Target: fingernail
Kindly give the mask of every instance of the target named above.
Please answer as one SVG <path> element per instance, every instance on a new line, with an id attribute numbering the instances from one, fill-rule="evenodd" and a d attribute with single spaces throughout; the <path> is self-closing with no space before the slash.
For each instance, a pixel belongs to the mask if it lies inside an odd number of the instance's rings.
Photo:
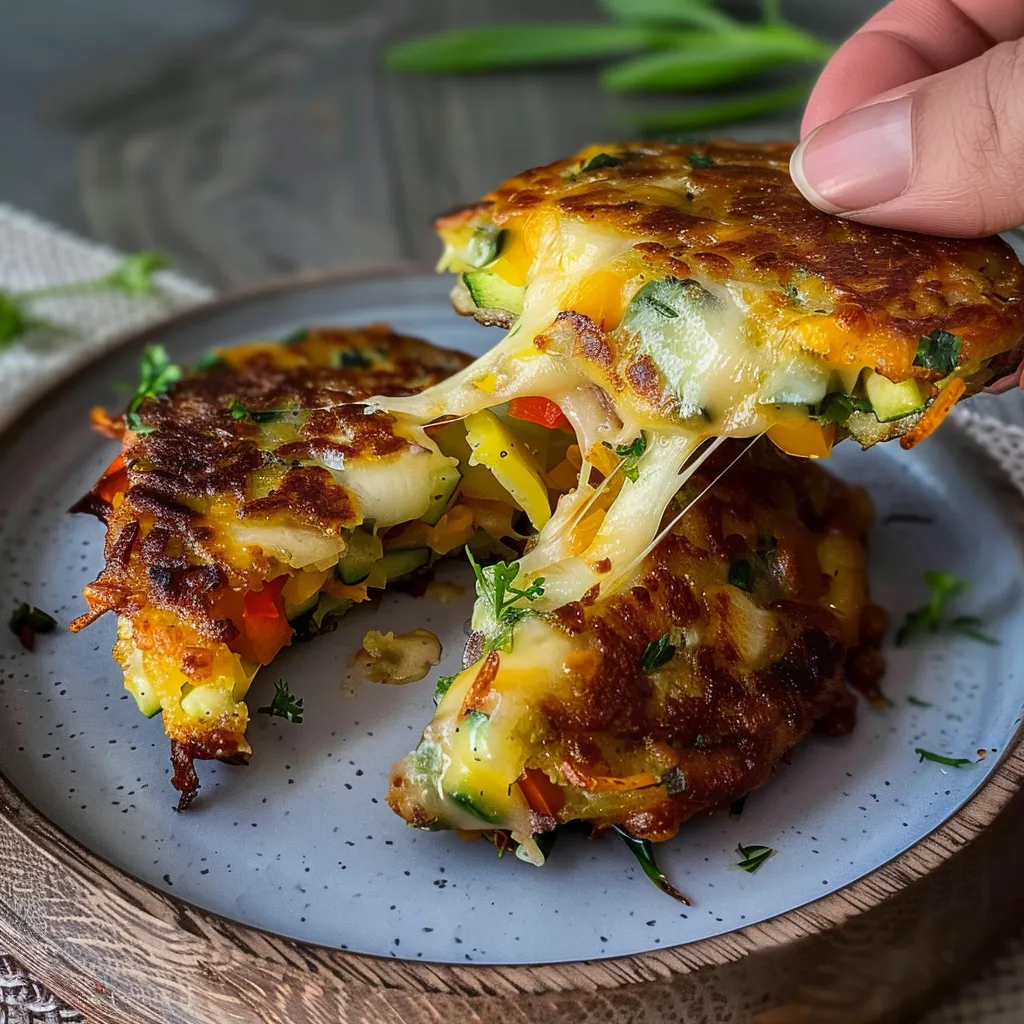
<path id="1" fill-rule="evenodd" d="M 896 198 L 906 190 L 911 180 L 913 153 L 911 121 L 912 94 L 857 109 L 821 126 L 804 139 L 792 155 L 790 170 L 795 184 L 810 202 L 829 213 L 841 213 L 867 209 Z"/>

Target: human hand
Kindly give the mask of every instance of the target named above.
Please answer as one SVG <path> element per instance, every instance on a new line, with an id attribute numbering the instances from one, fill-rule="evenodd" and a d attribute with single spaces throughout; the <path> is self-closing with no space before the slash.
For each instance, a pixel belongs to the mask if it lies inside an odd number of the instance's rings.
<path id="1" fill-rule="evenodd" d="M 803 120 L 803 140 L 793 156 L 791 171 L 798 188 L 817 207 L 863 223 L 958 237 L 978 237 L 1024 224 L 1024 26 L 1024 0 L 893 0 L 837 51 L 818 81 Z"/>

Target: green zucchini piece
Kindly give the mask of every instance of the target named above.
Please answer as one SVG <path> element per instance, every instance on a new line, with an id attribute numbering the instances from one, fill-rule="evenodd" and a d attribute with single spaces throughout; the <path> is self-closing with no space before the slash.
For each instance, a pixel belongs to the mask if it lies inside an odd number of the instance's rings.
<path id="1" fill-rule="evenodd" d="M 135 700 L 139 711 L 148 718 L 152 718 L 161 712 L 162 708 L 158 697 L 151 689 L 147 688 L 143 689 L 137 687 L 137 682 L 134 687 L 129 687 L 129 691 Z"/>
<path id="2" fill-rule="evenodd" d="M 431 482 L 431 489 L 430 502 L 426 511 L 419 519 L 431 527 L 437 523 L 450 506 L 452 499 L 461 480 L 461 474 L 456 466 L 447 466 L 438 471 Z"/>
<path id="3" fill-rule="evenodd" d="M 410 549 L 392 551 L 383 555 L 375 567 L 378 573 L 387 581 L 409 574 L 427 565 L 430 559 L 430 549 L 423 547 Z"/>
<path id="4" fill-rule="evenodd" d="M 886 423 L 903 418 L 924 408 L 926 404 L 926 396 L 917 380 L 912 378 L 896 383 L 875 372 L 869 372 L 864 380 L 865 393 L 879 422 Z"/>
<path id="5" fill-rule="evenodd" d="M 315 591 L 306 601 L 299 604 L 293 604 L 285 599 L 285 606 L 286 618 L 292 624 L 304 615 L 313 611 L 316 607 L 318 602 L 319 594 Z"/>
<path id="6" fill-rule="evenodd" d="M 514 315 L 522 314 L 523 305 L 524 287 L 510 284 L 496 274 L 486 271 L 464 272 L 462 279 L 478 309 L 491 309 L 504 311 Z"/>
<path id="7" fill-rule="evenodd" d="M 364 530 L 355 529 L 349 539 L 349 544 L 337 567 L 337 575 L 345 585 L 356 585 L 366 580 L 383 555 L 383 547 L 380 538 Z"/>

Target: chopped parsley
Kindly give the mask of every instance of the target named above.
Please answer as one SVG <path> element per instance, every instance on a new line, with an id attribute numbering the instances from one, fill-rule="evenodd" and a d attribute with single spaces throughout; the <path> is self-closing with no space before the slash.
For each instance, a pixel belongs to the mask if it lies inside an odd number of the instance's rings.
<path id="1" fill-rule="evenodd" d="M 623 157 L 613 155 L 605 152 L 601 152 L 592 157 L 581 167 L 580 172 L 584 173 L 600 169 L 615 167 L 621 165 L 624 161 Z"/>
<path id="2" fill-rule="evenodd" d="M 953 758 L 938 754 L 919 747 L 915 749 L 915 753 L 919 755 L 919 763 L 926 760 L 952 767 L 959 768 L 972 763 L 969 758 Z"/>
<path id="3" fill-rule="evenodd" d="M 913 695 L 908 695 L 906 699 L 909 704 L 923 708 L 932 708 L 934 705 Z"/>
<path id="4" fill-rule="evenodd" d="M 456 679 L 456 675 L 443 675 L 438 677 L 433 699 L 435 706 L 438 706 Z"/>
<path id="5" fill-rule="evenodd" d="M 286 414 L 286 410 L 252 410 L 243 402 L 236 397 L 232 397 L 228 410 L 234 420 L 248 419 L 255 423 L 276 422 L 282 420 Z"/>
<path id="6" fill-rule="evenodd" d="M 489 604 L 498 631 L 488 640 L 487 650 L 509 650 L 515 625 L 527 614 L 529 610 L 517 604 L 520 600 L 533 601 L 544 595 L 544 577 L 539 577 L 530 582 L 526 588 L 515 587 L 515 581 L 521 569 L 517 563 L 498 562 L 482 569 L 467 546 L 466 553 L 476 578 L 478 596 Z"/>
<path id="7" fill-rule="evenodd" d="M 759 870 L 764 864 L 776 851 L 769 847 L 761 845 L 744 846 L 738 843 L 737 852 L 741 858 L 736 866 L 751 874 Z"/>
<path id="8" fill-rule="evenodd" d="M 287 683 L 283 680 L 279 680 L 275 685 L 275 695 L 270 705 L 258 708 L 258 713 L 266 714 L 273 717 L 281 717 L 294 724 L 301 724 L 303 720 L 303 700 L 294 696 L 291 692 Z"/>
<path id="9" fill-rule="evenodd" d="M 748 593 L 752 592 L 753 584 L 753 569 L 751 563 L 748 559 L 738 559 L 730 565 L 728 572 L 728 583 Z"/>
<path id="10" fill-rule="evenodd" d="M 929 604 L 908 613 L 896 636 L 896 645 L 902 645 L 917 634 L 928 633 L 949 632 L 959 634 L 990 645 L 998 645 L 1001 641 L 980 630 L 981 621 L 977 616 L 962 615 L 949 618 L 946 613 L 948 603 L 954 598 L 966 592 L 970 587 L 969 583 L 942 571 L 931 570 L 924 573 L 924 579 L 930 591 Z"/>
<path id="11" fill-rule="evenodd" d="M 692 905 L 688 897 L 672 885 L 657 864 L 654 853 L 653 846 L 649 840 L 637 838 L 622 826 L 613 824 L 609 828 L 622 839 L 636 858 L 645 875 L 663 892 L 687 906 Z"/>
<path id="12" fill-rule="evenodd" d="M 937 372 L 944 377 L 953 372 L 958 363 L 962 348 L 962 339 L 956 335 L 941 329 L 937 329 L 922 337 L 914 360 L 913 365 Z"/>
<path id="13" fill-rule="evenodd" d="M 163 345 L 147 345 L 143 351 L 140 369 L 140 382 L 126 412 L 126 423 L 130 429 L 139 434 L 152 433 L 156 428 L 143 423 L 138 410 L 146 400 L 159 398 L 165 396 L 173 385 L 181 380 L 182 374 L 180 367 L 171 362 Z"/>
<path id="14" fill-rule="evenodd" d="M 308 337 L 310 333 L 310 328 L 304 326 L 294 330 L 283 338 L 281 343 L 285 345 L 294 345 L 304 342 Z"/>
<path id="15" fill-rule="evenodd" d="M 221 365 L 225 362 L 216 349 L 213 349 L 204 354 L 194 365 L 194 369 L 198 371 L 208 371 Z"/>
<path id="16" fill-rule="evenodd" d="M 615 448 L 614 452 L 624 460 L 622 464 L 624 475 L 632 482 L 636 482 L 639 477 L 639 460 L 647 449 L 648 441 L 646 434 L 642 432 L 628 445 L 622 445 Z"/>
<path id="17" fill-rule="evenodd" d="M 52 616 L 38 608 L 22 602 L 17 609 L 13 612 L 9 620 L 9 628 L 19 639 L 23 647 L 28 650 L 33 650 L 36 635 L 49 633 L 55 630 L 57 626 L 57 622 Z"/>
<path id="18" fill-rule="evenodd" d="M 838 393 L 827 394 L 822 402 L 816 417 L 819 422 L 826 423 L 833 423 L 840 426 L 845 426 L 852 414 L 856 412 L 872 412 L 872 405 L 866 398 Z"/>
<path id="19" fill-rule="evenodd" d="M 676 647 L 671 641 L 671 633 L 666 633 L 656 640 L 649 643 L 644 650 L 641 661 L 641 667 L 645 673 L 651 673 L 671 661 L 676 652 Z"/>
<path id="20" fill-rule="evenodd" d="M 691 167 L 695 169 L 710 168 L 718 166 L 716 161 L 707 155 L 695 153 L 688 155 L 687 159 Z"/>
<path id="21" fill-rule="evenodd" d="M 369 368 L 376 362 L 380 361 L 380 354 L 358 349 L 343 351 L 340 355 L 340 366 L 343 368 Z"/>

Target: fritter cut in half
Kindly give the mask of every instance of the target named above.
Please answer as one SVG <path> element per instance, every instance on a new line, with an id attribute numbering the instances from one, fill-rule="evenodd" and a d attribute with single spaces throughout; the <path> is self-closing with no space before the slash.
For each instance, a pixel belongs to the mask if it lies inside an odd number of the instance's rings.
<path id="1" fill-rule="evenodd" d="M 792 455 L 826 455 L 836 439 L 850 434 L 864 446 L 899 435 L 908 447 L 932 431 L 956 401 L 1016 369 L 1024 347 L 1024 268 L 1001 239 L 950 240 L 877 229 L 824 214 L 805 202 L 787 173 L 792 145 L 638 143 L 588 148 L 575 156 L 513 177 L 478 203 L 436 221 L 446 248 L 440 266 L 459 275 L 453 298 L 459 311 L 512 330 L 494 351 L 448 383 L 400 406 L 426 421 L 438 415 L 458 415 L 517 397 L 545 397 L 577 424 L 589 423 L 591 437 L 621 443 L 645 429 L 685 431 L 701 436 L 748 436 L 764 432 Z M 605 422 L 594 405 L 604 402 L 613 423 Z"/>
<path id="2" fill-rule="evenodd" d="M 842 483 L 806 460 L 792 459 L 761 440 L 731 472 L 740 442 L 724 445 L 708 459 L 677 494 L 658 543 L 608 595 L 596 588 L 567 604 L 551 598 L 541 577 L 524 587 L 500 565 L 481 570 L 471 666 L 438 686 L 438 708 L 417 749 L 393 769 L 389 803 L 409 824 L 426 829 L 452 828 L 485 834 L 501 846 L 510 838 L 522 859 L 543 864 L 544 837 L 561 824 L 581 820 L 599 832 L 616 825 L 638 839 L 666 841 L 690 816 L 723 807 L 769 780 L 781 758 L 814 728 L 839 736 L 855 725 L 855 699 L 848 686 L 873 689 L 882 673 L 883 613 L 868 600 L 865 539 L 873 515 L 864 491 Z"/>
<path id="3" fill-rule="evenodd" d="M 438 382 L 470 362 L 465 356 L 375 326 L 361 330 L 307 330 L 286 344 L 260 343 L 219 351 L 186 376 L 157 348 L 146 350 L 140 391 L 125 416 L 113 420 L 98 410 L 95 420 L 105 432 L 121 439 L 123 449 L 91 492 L 72 511 L 91 511 L 107 524 L 106 567 L 84 591 L 91 610 L 73 624 L 76 631 L 110 610 L 119 617 L 114 655 L 142 713 L 163 716 L 184 808 L 199 788 L 192 759 L 248 760 L 246 693 L 259 667 L 270 663 L 286 645 L 331 628 L 341 614 L 396 578 L 423 570 L 440 557 L 469 545 L 481 555 L 514 553 L 521 506 L 473 455 L 504 443 L 534 474 L 525 484 L 512 471 L 508 486 L 525 488 L 538 526 L 550 513 L 545 458 L 563 463 L 570 436 L 543 433 L 534 451 L 491 413 L 434 432 L 358 403 L 372 393 L 408 394 Z"/>

